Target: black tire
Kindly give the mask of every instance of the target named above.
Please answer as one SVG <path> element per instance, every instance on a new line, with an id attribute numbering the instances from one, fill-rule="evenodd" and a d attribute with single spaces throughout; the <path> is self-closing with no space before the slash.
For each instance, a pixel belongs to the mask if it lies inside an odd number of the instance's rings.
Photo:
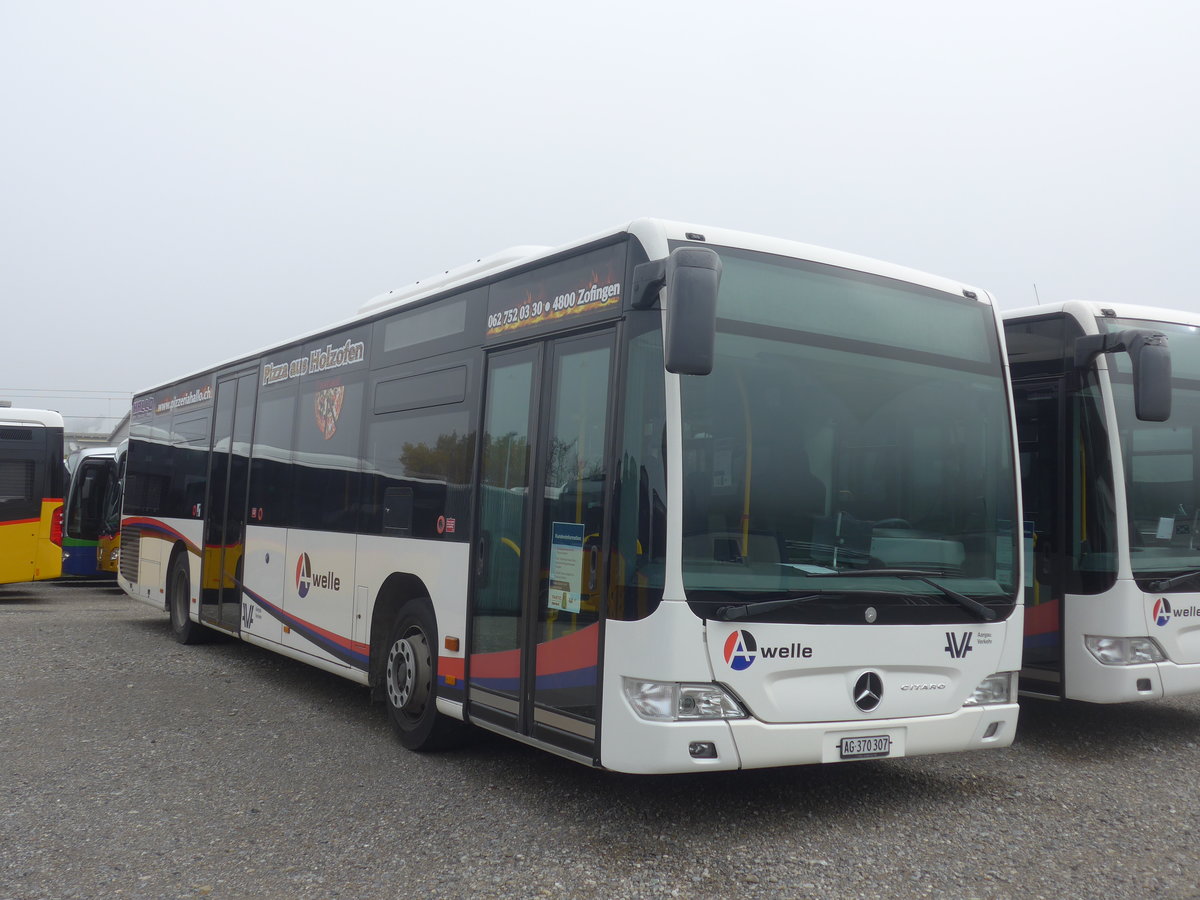
<path id="1" fill-rule="evenodd" d="M 190 602 L 190 569 L 187 552 L 179 552 L 173 556 L 170 566 L 167 584 L 167 602 L 173 635 L 178 643 L 185 644 L 200 643 L 204 638 L 205 629 L 189 618 Z"/>
<path id="2" fill-rule="evenodd" d="M 414 598 L 402 606 L 386 646 L 383 692 L 389 715 L 403 746 L 414 751 L 443 749 L 460 743 L 465 730 L 464 724 L 439 713 L 436 708 L 436 675 L 437 627 L 431 604 L 427 598 Z"/>

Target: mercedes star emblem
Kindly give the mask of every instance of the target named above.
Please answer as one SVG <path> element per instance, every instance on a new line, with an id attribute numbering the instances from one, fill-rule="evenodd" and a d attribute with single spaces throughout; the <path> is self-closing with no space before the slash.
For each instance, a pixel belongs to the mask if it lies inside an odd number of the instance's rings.
<path id="1" fill-rule="evenodd" d="M 883 692 L 883 685 L 881 677 L 876 672 L 865 672 L 857 681 L 854 688 L 853 698 L 856 705 L 861 711 L 868 712 L 874 710 L 880 703 Z"/>

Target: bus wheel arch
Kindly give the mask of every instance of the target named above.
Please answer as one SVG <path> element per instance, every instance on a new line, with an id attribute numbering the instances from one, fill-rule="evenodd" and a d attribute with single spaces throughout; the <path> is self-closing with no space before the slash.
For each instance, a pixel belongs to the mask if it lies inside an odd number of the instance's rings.
<path id="1" fill-rule="evenodd" d="M 369 681 L 377 698 L 383 699 L 385 669 L 390 639 L 395 628 L 400 611 L 409 601 L 419 598 L 428 598 L 428 590 L 420 579 L 410 574 L 394 573 L 384 581 L 373 605 L 370 632 Z"/>
<path id="2" fill-rule="evenodd" d="M 382 592 L 372 622 L 371 661 L 372 677 L 377 693 L 381 694 L 402 745 L 411 750 L 434 750 L 458 744 L 465 725 L 439 712 L 436 707 L 437 687 L 438 627 L 432 604 L 427 595 L 408 592 L 421 582 L 410 576 L 400 576 L 400 581 L 385 598 Z M 391 578 L 383 590 L 388 591 Z"/>

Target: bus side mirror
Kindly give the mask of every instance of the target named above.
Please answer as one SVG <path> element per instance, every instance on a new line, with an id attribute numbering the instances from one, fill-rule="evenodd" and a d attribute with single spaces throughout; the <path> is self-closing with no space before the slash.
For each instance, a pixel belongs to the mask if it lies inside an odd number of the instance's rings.
<path id="1" fill-rule="evenodd" d="M 649 309 L 660 296 L 664 313 L 664 350 L 666 371 L 678 374 L 708 375 L 712 370 L 714 355 L 716 307 L 722 269 L 720 256 L 710 248 L 678 247 L 666 259 L 649 262 L 635 267 L 633 286 L 633 306 L 637 309 Z"/>
<path id="2" fill-rule="evenodd" d="M 1169 420 L 1172 402 L 1170 351 L 1165 334 L 1137 329 L 1131 329 L 1116 333 L 1088 336 L 1076 339 L 1075 350 L 1075 365 L 1080 368 L 1088 366 L 1097 355 L 1122 351 L 1127 352 L 1131 360 L 1136 418 L 1142 421 L 1162 422 Z"/>

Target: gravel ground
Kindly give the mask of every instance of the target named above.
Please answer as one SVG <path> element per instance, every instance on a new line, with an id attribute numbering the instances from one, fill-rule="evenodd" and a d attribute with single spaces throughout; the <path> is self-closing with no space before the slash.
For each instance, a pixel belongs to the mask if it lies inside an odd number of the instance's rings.
<path id="1" fill-rule="evenodd" d="M 603 773 L 485 734 L 466 749 L 428 756 L 403 751 L 364 688 L 231 639 L 189 648 L 173 642 L 166 617 L 103 584 L 0 585 L 0 899 L 25 898 L 728 897 L 1045 897 L 1200 897 L 1199 697 L 1105 708 L 1026 702 L 1016 745 L 1008 750 L 831 766 L 652 779 Z"/>

